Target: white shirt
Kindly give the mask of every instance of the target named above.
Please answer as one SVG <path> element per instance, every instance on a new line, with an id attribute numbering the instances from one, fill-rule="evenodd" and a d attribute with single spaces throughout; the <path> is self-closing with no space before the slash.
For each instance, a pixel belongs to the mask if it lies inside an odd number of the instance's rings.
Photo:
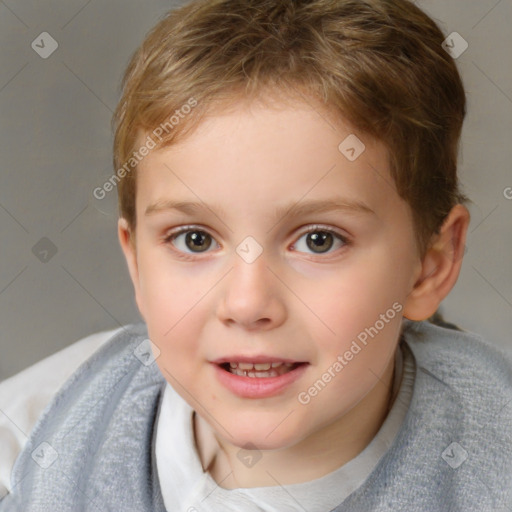
<path id="1" fill-rule="evenodd" d="M 204 472 L 195 443 L 193 427 L 193 410 L 168 383 L 165 388 L 157 420 L 156 458 L 158 475 L 165 506 L 168 510 L 227 511 L 278 511 L 297 510 L 297 501 L 309 512 L 322 512 L 333 509 L 366 480 L 373 469 L 391 445 L 403 421 L 410 402 L 416 369 L 413 358 L 408 355 L 404 358 L 401 350 L 397 350 L 395 379 L 393 393 L 396 398 L 388 415 L 374 439 L 359 455 L 338 469 L 321 478 L 302 484 L 244 489 L 226 490 L 217 484 L 208 472 Z M 37 420 L 58 390 L 77 368 L 121 328 L 91 335 L 42 360 L 10 378 L 0 383 L 0 499 L 11 489 L 10 476 L 15 461 Z M 214 457 L 218 446 L 212 432 L 207 440 L 208 463 Z"/>

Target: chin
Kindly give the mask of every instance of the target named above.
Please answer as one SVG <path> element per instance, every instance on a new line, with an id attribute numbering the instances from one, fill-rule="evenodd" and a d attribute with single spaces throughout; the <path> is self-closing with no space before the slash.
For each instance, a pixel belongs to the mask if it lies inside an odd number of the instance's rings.
<path id="1" fill-rule="evenodd" d="M 227 430 L 233 435 L 228 437 L 222 436 L 227 442 L 242 449 L 278 450 L 290 447 L 298 443 L 301 439 L 296 429 L 290 430 L 291 424 L 287 428 L 287 432 L 278 430 L 281 428 L 276 428 L 281 420 L 270 422 L 252 421 L 251 425 L 246 428 L 241 428 L 240 422 L 233 428 L 226 426 Z"/>

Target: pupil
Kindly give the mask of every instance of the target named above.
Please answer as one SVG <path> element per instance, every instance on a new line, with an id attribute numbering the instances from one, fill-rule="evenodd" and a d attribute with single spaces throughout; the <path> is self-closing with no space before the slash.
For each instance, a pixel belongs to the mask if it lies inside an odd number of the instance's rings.
<path id="1" fill-rule="evenodd" d="M 187 233 L 186 238 L 186 242 L 187 246 L 191 249 L 198 248 L 202 250 L 198 252 L 201 252 L 209 248 L 210 244 L 208 244 L 203 249 L 202 245 L 205 241 L 206 237 L 209 237 L 209 235 L 198 231 L 193 232 Z"/>
<path id="2" fill-rule="evenodd" d="M 329 250 L 333 244 L 332 238 L 332 234 L 327 232 L 323 232 L 319 231 L 312 234 L 308 235 L 307 240 L 308 247 L 314 251 L 319 252 L 324 252 L 322 251 L 317 251 L 317 249 L 322 248 L 323 244 L 325 244 L 327 237 L 330 243 L 327 243 L 327 247 L 324 247 L 325 250 Z"/>

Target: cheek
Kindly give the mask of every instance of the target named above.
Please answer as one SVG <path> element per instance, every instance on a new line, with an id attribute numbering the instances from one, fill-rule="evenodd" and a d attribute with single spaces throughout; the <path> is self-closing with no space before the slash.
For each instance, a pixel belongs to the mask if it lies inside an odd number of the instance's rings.
<path id="1" fill-rule="evenodd" d="M 139 272 L 140 294 L 148 313 L 148 317 L 157 320 L 162 317 L 167 317 L 169 323 L 193 300 L 191 287 L 187 285 L 187 280 L 176 266 L 173 267 L 165 257 L 160 250 L 148 250 L 139 256 Z"/>
<path id="2" fill-rule="evenodd" d="M 349 337 L 354 335 L 363 328 L 372 323 L 397 300 L 397 287 L 383 266 L 375 263 L 362 263 L 345 268 L 323 280 L 318 280 L 314 283 L 304 282 L 297 295 L 305 298 L 303 302 L 310 312 L 309 316 L 315 317 L 319 327 L 326 335 Z"/>
<path id="3" fill-rule="evenodd" d="M 304 301 L 308 308 L 307 316 L 310 332 L 320 350 L 321 364 L 327 368 L 346 353 L 349 360 L 345 374 L 351 374 L 355 383 L 361 379 L 357 372 L 362 368 L 375 368 L 377 373 L 382 364 L 386 362 L 392 352 L 400 328 L 403 290 L 396 271 L 392 270 L 395 265 L 390 251 L 380 251 L 346 266 L 329 279 L 317 280 L 314 287 L 310 282 L 305 281 L 298 295 L 308 298 Z"/>
<path id="4" fill-rule="evenodd" d="M 177 367 L 184 368 L 193 364 L 193 352 L 198 350 L 198 342 L 200 335 L 201 316 L 205 314 L 205 301 L 200 300 L 204 294 L 191 285 L 191 280 L 175 267 L 173 268 L 157 257 L 148 257 L 140 262 L 140 294 L 145 312 L 145 318 L 150 338 L 159 348 L 161 352 L 161 356 L 158 361 L 165 365 L 169 371 L 175 372 Z"/>
<path id="5" fill-rule="evenodd" d="M 207 313 L 208 304 L 205 295 L 208 290 L 207 284 L 203 287 L 196 285 L 202 282 L 200 277 L 193 278 L 181 270 L 177 264 L 172 265 L 161 251 L 147 251 L 139 259 L 140 279 L 140 294 L 146 314 L 145 319 L 148 327 L 151 340 L 159 347 L 162 352 L 172 352 L 177 355 L 182 354 L 188 354 L 196 348 L 200 328 Z"/>
<path id="6" fill-rule="evenodd" d="M 179 279 L 157 279 L 146 282 L 145 295 L 147 315 L 146 316 L 149 338 L 159 348 L 160 352 L 156 362 L 161 372 L 168 382 L 178 390 L 184 388 L 192 392 L 194 388 L 197 375 L 203 361 L 200 357 L 201 321 L 200 316 L 204 313 L 197 298 L 186 294 L 186 283 L 182 283 Z"/>

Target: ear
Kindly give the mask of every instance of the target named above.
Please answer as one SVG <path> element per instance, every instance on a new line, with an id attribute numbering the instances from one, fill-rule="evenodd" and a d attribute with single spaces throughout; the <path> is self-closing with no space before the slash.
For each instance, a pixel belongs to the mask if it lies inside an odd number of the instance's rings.
<path id="1" fill-rule="evenodd" d="M 125 257 L 132 282 L 134 287 L 135 295 L 135 299 L 139 310 L 143 318 L 145 317 L 142 305 L 139 274 L 135 238 L 135 233 L 130 228 L 126 219 L 120 218 L 118 222 L 118 235 L 121 247 Z"/>
<path id="2" fill-rule="evenodd" d="M 433 236 L 429 247 L 421 263 L 421 270 L 415 283 L 405 302 L 403 316 L 411 320 L 419 321 L 427 319 L 435 313 L 439 305 L 455 285 L 459 275 L 465 250 L 466 235 L 470 219 L 469 211 L 461 204 L 454 206 L 444 221 L 439 233 Z"/>

